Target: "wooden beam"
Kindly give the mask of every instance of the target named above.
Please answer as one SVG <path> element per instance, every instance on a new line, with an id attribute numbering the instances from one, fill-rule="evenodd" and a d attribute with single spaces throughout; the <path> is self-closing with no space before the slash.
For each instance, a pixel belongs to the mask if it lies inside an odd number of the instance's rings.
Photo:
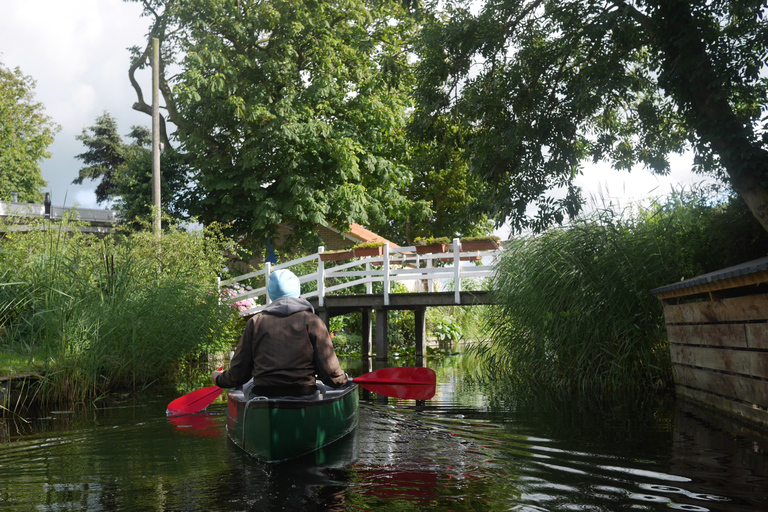
<path id="1" fill-rule="evenodd" d="M 426 331 L 426 323 L 425 319 L 426 307 L 422 308 L 414 309 L 415 331 L 415 357 L 422 357 L 426 355 L 427 342 Z"/>
<path id="2" fill-rule="evenodd" d="M 383 309 L 376 309 L 376 337 L 375 341 L 376 345 L 376 357 L 377 361 L 386 361 L 388 358 L 388 332 L 387 328 L 388 320 L 388 310 L 381 308 Z"/>
<path id="3" fill-rule="evenodd" d="M 361 353 L 363 357 L 370 358 L 372 354 L 372 309 L 362 309 L 362 342 Z"/>

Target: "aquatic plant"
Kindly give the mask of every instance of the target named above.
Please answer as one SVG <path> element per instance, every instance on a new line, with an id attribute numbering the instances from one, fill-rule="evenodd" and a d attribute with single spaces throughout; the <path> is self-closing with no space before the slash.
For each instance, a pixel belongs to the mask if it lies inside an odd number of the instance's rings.
<path id="1" fill-rule="evenodd" d="M 0 351 L 38 357 L 35 369 L 43 376 L 39 396 L 45 401 L 58 402 L 96 399 L 114 391 L 141 388 L 172 376 L 182 361 L 233 344 L 232 326 L 237 323 L 237 313 L 219 302 L 215 291 L 216 279 L 224 265 L 223 255 L 226 242 L 214 229 L 193 233 L 170 227 L 159 239 L 149 231 L 129 232 L 99 237 L 81 232 L 70 218 L 60 225 L 42 222 L 27 232 L 8 231 L 0 243 L 0 267 L 6 269 L 0 289 L 0 327 L 5 331 L 0 341 Z M 42 366 L 39 362 L 41 352 L 44 356 Z"/>
<path id="2" fill-rule="evenodd" d="M 672 380 L 662 306 L 649 290 L 764 255 L 768 250 L 768 239 L 738 198 L 719 199 L 702 189 L 675 191 L 666 198 L 618 211 L 609 206 L 598 210 L 567 227 L 552 229 L 539 236 L 525 236 L 510 241 L 498 267 L 496 296 L 499 306 L 491 310 L 491 341 L 478 345 L 477 354 L 493 372 L 505 372 L 519 383 L 570 392 L 617 393 L 670 387 Z"/>

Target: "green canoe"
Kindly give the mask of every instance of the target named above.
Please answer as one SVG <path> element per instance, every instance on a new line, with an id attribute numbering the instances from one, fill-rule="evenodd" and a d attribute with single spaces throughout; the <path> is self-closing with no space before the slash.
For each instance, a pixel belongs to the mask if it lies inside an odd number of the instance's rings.
<path id="1" fill-rule="evenodd" d="M 266 461 L 276 462 L 294 458 L 312 452 L 337 440 L 354 430 L 358 421 L 358 398 L 357 387 L 354 383 L 337 390 L 328 389 L 321 399 L 311 401 L 271 399 L 264 397 L 255 397 L 247 400 L 241 390 L 232 390 L 228 392 L 228 409 L 227 428 L 228 434 L 234 443 L 248 453 Z"/>

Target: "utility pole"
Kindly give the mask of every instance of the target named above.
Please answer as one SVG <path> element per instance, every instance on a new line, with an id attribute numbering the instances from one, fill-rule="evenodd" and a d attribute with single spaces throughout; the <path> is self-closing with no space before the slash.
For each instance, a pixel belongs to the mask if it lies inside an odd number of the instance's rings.
<path id="1" fill-rule="evenodd" d="M 159 42 L 158 38 L 153 38 L 152 71 L 152 200 L 154 216 L 154 232 L 157 237 L 161 237 L 161 185 L 160 162 L 160 134 L 159 111 L 159 75 L 160 61 Z"/>

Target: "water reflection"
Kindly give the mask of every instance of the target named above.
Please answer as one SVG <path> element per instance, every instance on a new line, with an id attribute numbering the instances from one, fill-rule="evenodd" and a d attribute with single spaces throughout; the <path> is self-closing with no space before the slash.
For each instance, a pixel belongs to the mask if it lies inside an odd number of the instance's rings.
<path id="1" fill-rule="evenodd" d="M 143 397 L 115 408 L 40 415 L 27 423 L 11 418 L 3 419 L 0 452 L 0 511 L 58 510 L 182 510 L 186 511 L 337 510 L 570 511 L 575 510 L 640 511 L 768 511 L 768 464 L 765 437 L 685 403 L 646 401 L 623 403 L 574 402 L 536 396 L 522 396 L 497 384 L 485 388 L 468 381 L 455 367 L 436 367 L 439 385 L 434 399 L 418 403 L 373 397 L 361 404 L 359 428 L 338 442 L 290 463 L 265 464 L 247 455 L 226 439 L 226 405 L 220 401 L 199 415 L 165 418 L 168 397 Z"/>

